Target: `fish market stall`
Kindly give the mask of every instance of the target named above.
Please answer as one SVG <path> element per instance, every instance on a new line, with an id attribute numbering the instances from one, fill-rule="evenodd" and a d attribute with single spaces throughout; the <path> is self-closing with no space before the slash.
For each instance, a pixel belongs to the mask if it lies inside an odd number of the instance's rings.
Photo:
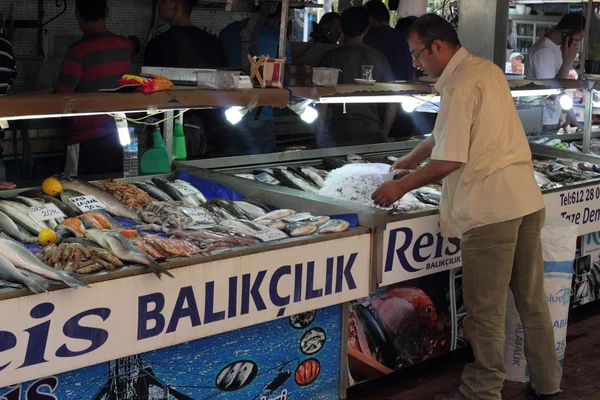
<path id="1" fill-rule="evenodd" d="M 118 391 L 135 395 L 152 392 L 153 398 L 202 398 L 228 395 L 232 398 L 338 398 L 343 327 L 341 304 L 368 295 L 371 238 L 367 228 L 359 226 L 357 214 L 343 207 L 285 194 L 274 196 L 241 188 L 235 189 L 179 170 L 169 175 L 90 183 L 64 177 L 44 183 L 42 190 L 33 188 L 4 193 L 0 202 L 0 225 L 7 236 L 0 237 L 1 311 L 0 350 L 6 362 L 0 372 L 0 397 L 20 398 L 43 387 L 58 398 L 110 398 Z M 49 242 L 24 245 L 8 236 L 20 237 L 25 242 Z"/>
<path id="2" fill-rule="evenodd" d="M 413 194 L 410 200 L 397 204 L 395 210 L 385 210 L 367 205 L 372 188 L 379 184 L 357 178 L 368 168 L 376 168 L 384 181 L 387 170 L 378 164 L 389 164 L 416 145 L 418 141 L 345 148 L 264 155 L 260 159 L 249 156 L 216 161 L 209 160 L 180 163 L 188 168 L 199 168 L 196 173 L 212 177 L 233 187 L 249 185 L 276 193 L 296 193 L 305 197 L 329 198 L 331 202 L 346 207 L 355 207 L 362 224 L 373 228 L 372 273 L 371 296 L 351 303 L 349 310 L 348 355 L 350 382 L 373 378 L 462 347 L 467 343 L 463 323 L 466 310 L 462 302 L 462 283 L 460 239 L 442 237 L 439 232 L 435 187 Z M 560 160 L 540 153 L 534 160 L 536 176 L 544 195 L 548 215 L 566 218 L 579 225 L 579 233 L 590 242 L 598 259 L 600 252 L 599 240 L 596 236 L 585 237 L 600 230 L 598 211 L 600 207 L 600 174 L 593 170 L 579 169 L 579 164 L 585 164 L 587 155 L 569 160 Z M 366 191 L 349 190 L 353 180 L 370 187 Z M 347 168 L 352 179 L 337 176 Z M 333 186 L 327 186 L 332 178 L 341 179 Z M 591 272 L 584 264 L 579 269 Z M 354 195 L 356 203 L 348 202 Z"/>

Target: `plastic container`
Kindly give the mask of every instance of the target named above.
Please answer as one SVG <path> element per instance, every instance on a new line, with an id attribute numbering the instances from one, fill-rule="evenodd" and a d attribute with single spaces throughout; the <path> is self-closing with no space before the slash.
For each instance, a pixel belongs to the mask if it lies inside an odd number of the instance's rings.
<path id="1" fill-rule="evenodd" d="M 186 160 L 187 158 L 186 142 L 185 137 L 183 126 L 183 117 L 177 122 L 176 122 L 174 126 L 173 143 L 173 154 L 177 160 Z"/>
<path id="2" fill-rule="evenodd" d="M 123 175 L 125 178 L 132 177 L 137 177 L 139 174 L 139 167 L 138 144 L 138 139 L 135 133 L 133 128 L 129 128 L 129 132 L 131 140 L 130 144 L 123 147 Z"/>
<path id="3" fill-rule="evenodd" d="M 333 87 L 337 85 L 339 73 L 341 70 L 334 68 L 315 67 L 313 70 L 313 85 L 318 86 Z"/>
<path id="4" fill-rule="evenodd" d="M 199 71 L 196 73 L 197 77 L 197 82 L 198 88 L 209 89 L 237 89 L 239 85 L 239 79 L 240 71 Z"/>

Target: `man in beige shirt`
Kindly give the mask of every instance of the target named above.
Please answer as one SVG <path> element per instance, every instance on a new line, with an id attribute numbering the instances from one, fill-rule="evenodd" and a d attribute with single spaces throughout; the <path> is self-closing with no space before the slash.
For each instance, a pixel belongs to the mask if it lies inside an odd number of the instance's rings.
<path id="1" fill-rule="evenodd" d="M 394 164 L 392 169 L 416 169 L 418 163 L 431 156 L 427 164 L 399 180 L 385 183 L 372 196 L 378 205 L 388 206 L 404 196 L 407 192 L 444 179 L 440 207 L 440 228 L 445 237 L 462 237 L 461 245 L 463 262 L 463 292 L 467 315 L 465 323 L 476 361 L 464 369 L 461 388 L 447 395 L 439 395 L 437 399 L 501 399 L 501 391 L 505 377 L 504 356 L 504 337 L 507 291 L 511 288 L 524 325 L 526 354 L 531 373 L 531 388 L 539 397 L 560 393 L 561 370 L 555 350 L 552 324 L 543 285 L 543 264 L 540 235 L 545 217 L 544 201 L 534 177 L 530 150 L 503 71 L 490 61 L 472 56 L 461 46 L 456 32 L 449 23 L 437 15 L 429 14 L 418 19 L 409 29 L 408 40 L 415 66 L 438 78 L 436 89 L 441 95 L 440 110 L 432 136 Z"/>

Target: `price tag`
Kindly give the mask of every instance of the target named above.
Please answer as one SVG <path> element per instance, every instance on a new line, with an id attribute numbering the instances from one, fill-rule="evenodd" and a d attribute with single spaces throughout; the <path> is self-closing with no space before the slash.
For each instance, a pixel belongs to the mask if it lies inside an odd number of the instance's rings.
<path id="1" fill-rule="evenodd" d="M 60 218 L 64 218 L 65 216 L 63 212 L 57 207 L 51 203 L 40 205 L 39 206 L 29 207 L 28 210 L 33 216 L 37 221 L 43 222 L 51 219 Z"/>
<path id="2" fill-rule="evenodd" d="M 273 185 L 279 185 L 280 183 L 279 181 L 272 176 L 266 172 L 264 172 L 258 175 L 255 175 L 255 180 L 257 180 L 261 182 Z"/>
<path id="3" fill-rule="evenodd" d="M 254 237 L 264 242 L 272 241 L 277 240 L 288 238 L 288 235 L 281 231 L 276 229 L 271 228 L 267 228 L 259 231 L 253 234 Z"/>
<path id="4" fill-rule="evenodd" d="M 83 213 L 101 209 L 106 209 L 107 207 L 94 196 L 90 195 L 84 195 L 86 196 L 81 196 L 70 198 L 70 201 L 74 203 Z"/>
<path id="5" fill-rule="evenodd" d="M 216 221 L 205 211 L 201 209 L 189 207 L 180 207 L 179 209 L 185 213 L 185 214 L 193 219 L 193 221 L 201 223 L 215 223 Z"/>
<path id="6" fill-rule="evenodd" d="M 186 196 L 190 196 L 190 195 L 194 196 L 197 192 L 194 187 L 190 186 L 192 185 L 185 184 L 178 182 L 174 182 L 173 184 L 178 191 L 181 192 L 182 195 Z"/>

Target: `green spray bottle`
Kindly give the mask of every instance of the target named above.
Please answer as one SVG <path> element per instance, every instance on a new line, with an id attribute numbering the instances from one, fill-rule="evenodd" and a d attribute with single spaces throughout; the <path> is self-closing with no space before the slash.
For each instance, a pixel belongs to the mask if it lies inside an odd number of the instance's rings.
<path id="1" fill-rule="evenodd" d="M 173 154 L 177 160 L 186 160 L 187 158 L 186 142 L 184 133 L 183 124 L 183 116 L 184 112 L 181 112 L 177 120 L 174 125 L 173 140 Z"/>
<path id="2" fill-rule="evenodd" d="M 145 151 L 141 158 L 141 173 L 145 175 L 167 173 L 170 171 L 170 162 L 168 153 L 161 133 L 158 127 L 156 127 L 152 134 L 153 140 L 153 147 Z"/>

